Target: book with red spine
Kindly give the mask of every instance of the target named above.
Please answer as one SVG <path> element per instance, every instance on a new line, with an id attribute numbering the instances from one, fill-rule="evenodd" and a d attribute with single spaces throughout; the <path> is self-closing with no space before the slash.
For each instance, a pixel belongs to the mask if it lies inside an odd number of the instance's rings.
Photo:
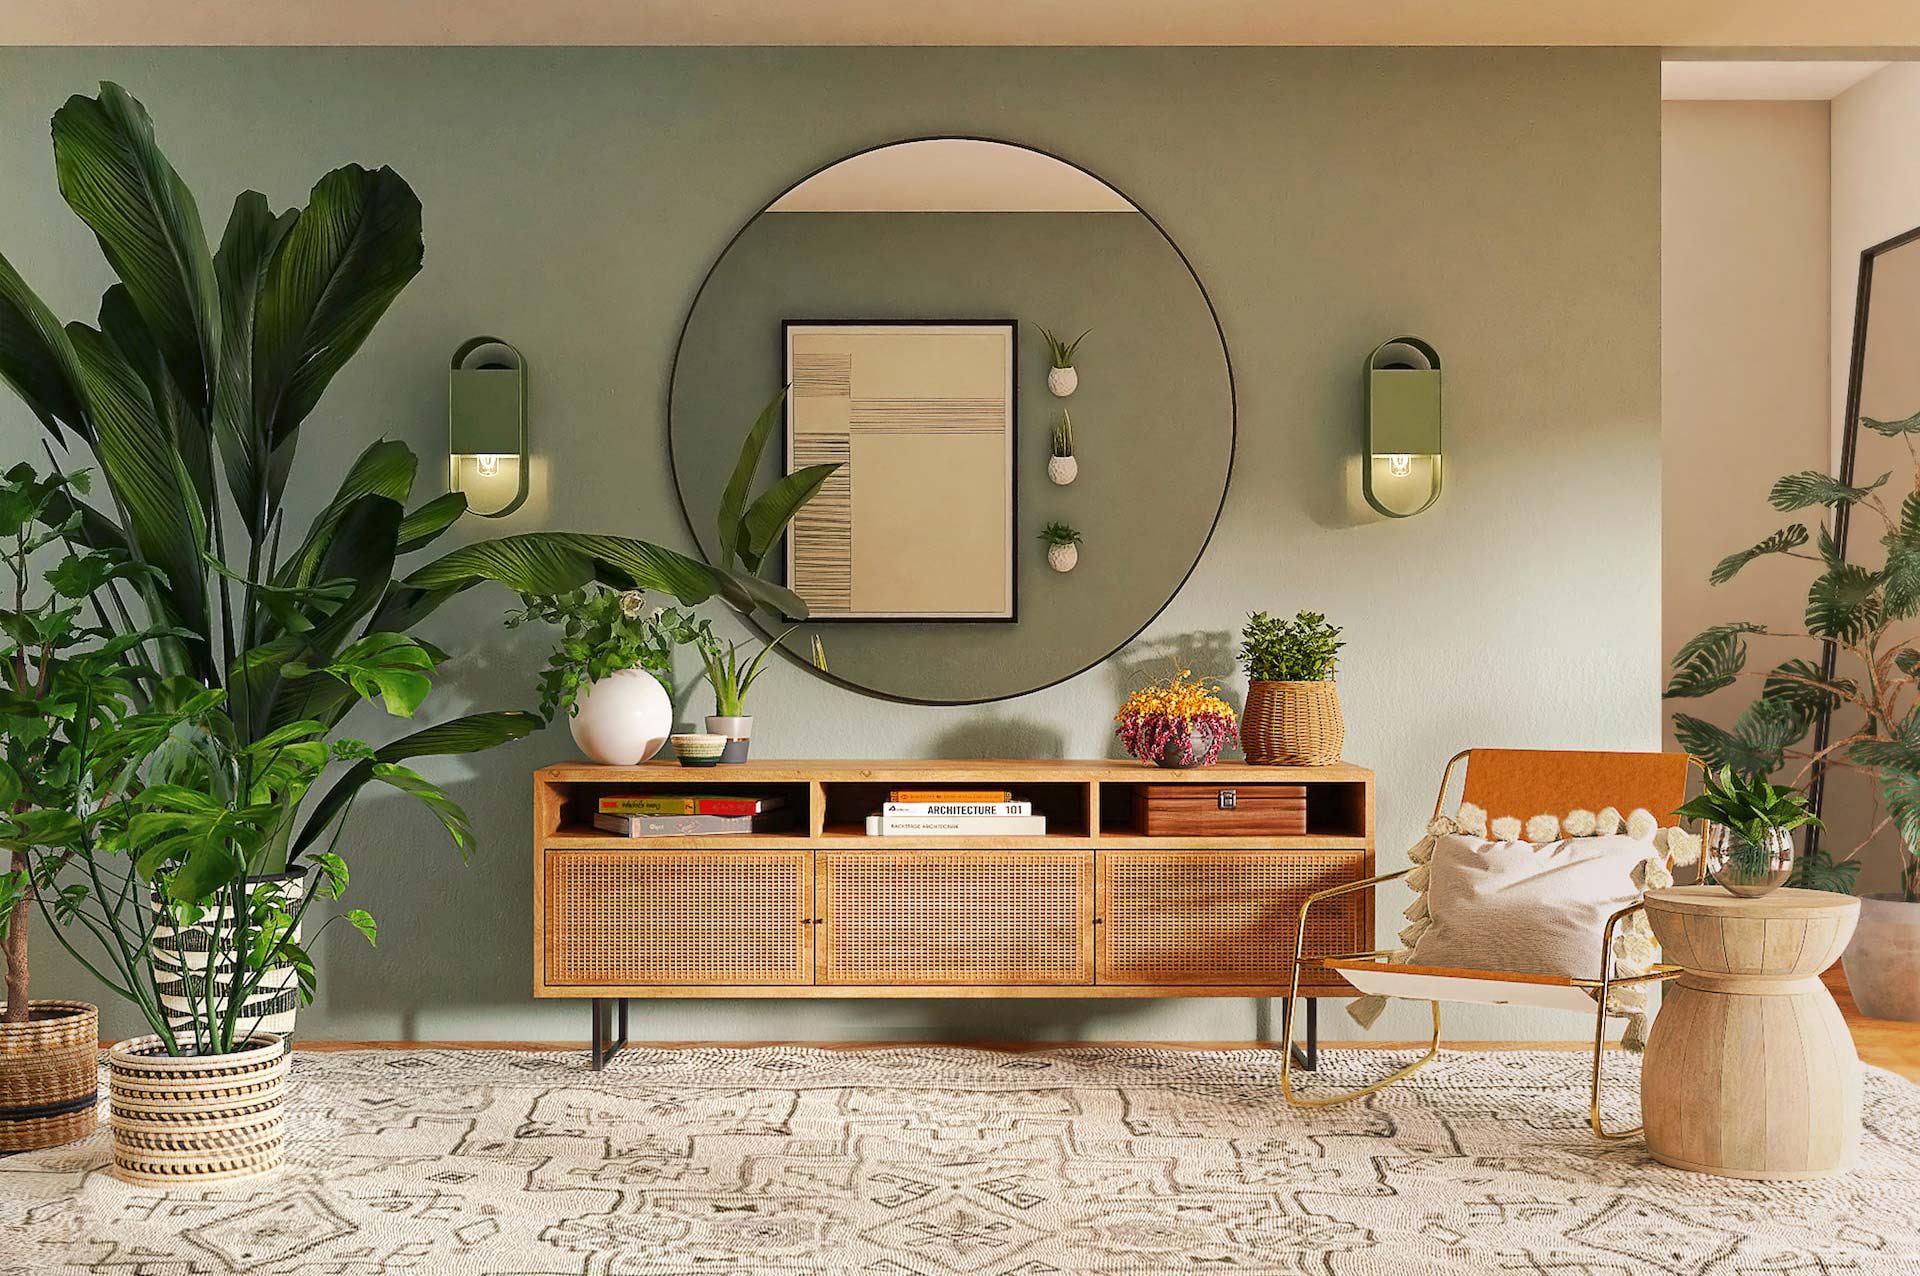
<path id="1" fill-rule="evenodd" d="M 597 814 L 639 816 L 751 816 L 777 809 L 785 805 L 785 800 L 778 796 L 719 796 L 664 794 L 603 795 L 597 801 Z"/>

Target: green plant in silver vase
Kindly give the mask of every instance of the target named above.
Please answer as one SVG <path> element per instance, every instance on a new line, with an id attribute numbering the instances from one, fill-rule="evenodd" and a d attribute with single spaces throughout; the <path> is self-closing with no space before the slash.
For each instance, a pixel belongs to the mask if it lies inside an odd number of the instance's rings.
<path id="1" fill-rule="evenodd" d="M 1805 826 L 1820 827 L 1820 821 L 1809 809 L 1805 795 L 1791 786 L 1773 784 L 1760 777 L 1743 777 L 1724 766 L 1707 774 L 1702 793 L 1674 811 L 1675 816 L 1706 822 L 1703 855 L 1706 874 L 1731 893 L 1745 898 L 1764 895 L 1786 883 L 1793 873 L 1795 857 L 1794 831 Z"/>

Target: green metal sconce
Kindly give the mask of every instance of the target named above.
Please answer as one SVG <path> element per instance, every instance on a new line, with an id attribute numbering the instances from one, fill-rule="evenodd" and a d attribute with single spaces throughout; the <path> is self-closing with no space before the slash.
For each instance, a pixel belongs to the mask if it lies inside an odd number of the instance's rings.
<path id="1" fill-rule="evenodd" d="M 1365 453 L 1362 472 L 1363 496 L 1372 508 L 1387 517 L 1402 518 L 1424 512 L 1438 500 L 1442 489 L 1442 379 L 1440 358 L 1431 344 L 1413 336 L 1399 336 L 1379 344 L 1366 361 L 1365 418 Z M 1394 508 L 1376 487 L 1383 483 L 1388 497 L 1417 487 L 1416 474 L 1425 476 L 1426 497 L 1415 508 Z"/>
<path id="2" fill-rule="evenodd" d="M 498 474 L 502 463 L 517 467 L 517 493 L 509 503 L 493 511 L 472 511 L 484 517 L 501 518 L 519 508 L 528 498 L 530 475 L 527 416 L 527 371 L 525 358 L 512 344 L 490 336 L 478 336 L 462 344 L 452 355 L 450 374 L 448 443 L 450 466 L 449 490 L 462 491 L 462 467 L 471 464 L 474 475 L 488 479 Z"/>

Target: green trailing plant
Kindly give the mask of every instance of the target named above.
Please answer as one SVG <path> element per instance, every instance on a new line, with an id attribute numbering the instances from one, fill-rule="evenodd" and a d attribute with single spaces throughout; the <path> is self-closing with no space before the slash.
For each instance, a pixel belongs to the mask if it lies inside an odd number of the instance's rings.
<path id="1" fill-rule="evenodd" d="M 1807 590 L 1803 629 L 1777 628 L 1740 620 L 1711 626 L 1687 641 L 1673 656 L 1667 698 L 1698 699 L 1745 680 L 1758 684 L 1756 696 L 1727 728 L 1680 711 L 1673 714 L 1677 741 L 1706 765 L 1751 779 L 1788 771 L 1792 787 L 1802 787 L 1818 772 L 1851 769 L 1874 778 L 1880 809 L 1861 844 L 1837 856 L 1823 846 L 1797 861 L 1794 885 L 1841 892 L 1852 891 L 1859 870 L 1858 851 L 1890 824 L 1903 842 L 1902 891 L 1908 901 L 1920 900 L 1920 705 L 1914 694 L 1920 671 L 1920 639 L 1910 622 L 1920 615 L 1920 455 L 1914 454 L 1919 415 L 1892 422 L 1861 417 L 1860 428 L 1904 441 L 1915 460 L 1914 482 L 1896 504 L 1886 489 L 1891 471 L 1864 485 L 1851 485 L 1816 470 L 1789 474 L 1772 485 L 1769 503 L 1782 514 L 1848 508 L 1855 530 L 1878 531 L 1879 563 L 1851 561 L 1843 556 L 1827 518 L 1790 522 L 1759 542 L 1724 558 L 1710 571 L 1710 584 L 1722 585 L 1762 558 L 1787 558 L 1810 564 L 1814 573 Z M 1817 751 L 1805 742 L 1817 722 L 1826 713 L 1857 714 L 1858 720 Z M 1751 639 L 1800 644 L 1802 653 L 1749 669 Z"/>
<path id="2" fill-rule="evenodd" d="M 767 658 L 794 627 L 790 627 L 779 634 L 763 641 L 758 652 L 747 659 L 743 654 L 752 647 L 721 639 L 712 634 L 710 627 L 704 627 L 694 640 L 703 662 L 705 676 L 714 693 L 716 716 L 731 717 L 745 716 L 746 697 L 764 669 Z M 820 660 L 825 659 L 816 639 L 815 653 Z"/>
<path id="3" fill-rule="evenodd" d="M 1707 772 L 1702 792 L 1673 812 L 1678 817 L 1712 823 L 1729 831 L 1735 840 L 1731 850 L 1731 863 L 1746 872 L 1760 875 L 1766 871 L 1773 855 L 1767 845 L 1770 835 L 1791 832 L 1805 826 L 1821 827 L 1821 822 L 1809 808 L 1805 795 L 1791 786 L 1774 784 L 1759 776 L 1740 776 L 1726 765 Z"/>
<path id="4" fill-rule="evenodd" d="M 1052 547 L 1076 546 L 1082 543 L 1082 535 L 1068 524 L 1056 521 L 1045 524 L 1038 537 Z"/>
<path id="5" fill-rule="evenodd" d="M 1063 369 L 1072 367 L 1077 350 L 1092 329 L 1085 330 L 1071 341 L 1063 341 L 1047 328 L 1041 325 L 1038 330 L 1046 346 L 1052 367 Z"/>
<path id="6" fill-rule="evenodd" d="M 1051 454 L 1055 457 L 1065 458 L 1074 456 L 1072 429 L 1070 414 L 1063 410 L 1060 421 L 1053 427 L 1051 434 Z"/>
<path id="7" fill-rule="evenodd" d="M 646 593 L 595 584 L 559 595 L 522 595 L 523 609 L 508 615 L 509 628 L 541 621 L 559 627 L 562 635 L 540 678 L 541 714 L 549 723 L 560 713 L 575 714 L 580 689 L 591 682 L 628 669 L 642 669 L 670 683 L 674 648 L 694 641 L 705 623 L 681 608 L 650 606 Z"/>
<path id="8" fill-rule="evenodd" d="M 199 728 L 233 774 L 210 768 L 174 785 L 238 811 L 269 783 L 282 817 L 258 826 L 233 817 L 209 826 L 227 912 L 245 912 L 245 877 L 295 870 L 311 873 L 364 787 L 381 783 L 424 803 L 465 851 L 472 843 L 464 814 L 444 793 L 401 764 L 419 757 L 478 752 L 527 735 L 540 721 L 531 712 L 481 711 L 349 751 L 329 783 L 282 781 L 269 739 L 328 749 L 346 715 L 371 698 L 402 719 L 418 710 L 447 654 L 411 634 L 450 598 L 490 580 L 522 594 L 559 595 L 593 583 L 664 593 L 689 606 L 717 596 L 736 608 L 806 614 L 790 590 L 640 540 L 566 532 L 532 533 L 470 543 L 410 568 L 401 562 L 434 546 L 466 509 L 458 492 L 415 502 L 416 456 L 403 444 L 382 439 L 365 448 L 305 530 L 291 524 L 282 500 L 297 467 L 299 437 L 330 385 L 423 264 L 420 202 L 398 173 L 349 165 L 322 176 L 303 207 L 276 212 L 258 191 L 238 196 L 216 248 L 209 246 L 194 196 L 160 150 L 146 109 L 117 85 L 103 84 L 97 97 L 74 96 L 52 118 L 59 191 L 95 237 L 117 280 L 103 295 L 95 322 L 60 323 L 5 257 L 0 257 L 0 375 L 47 431 L 50 447 L 89 453 L 103 492 L 56 519 L 76 551 L 118 555 L 126 570 L 84 583 L 87 610 L 118 645 L 136 709 L 194 701 L 177 690 L 189 683 L 217 699 Z"/>
<path id="9" fill-rule="evenodd" d="M 1322 613 L 1300 610 L 1292 620 L 1278 620 L 1262 610 L 1250 613 L 1243 631 L 1239 657 L 1250 681 L 1324 681 L 1335 677 L 1338 653 L 1344 645 L 1339 627 L 1329 625 Z"/>

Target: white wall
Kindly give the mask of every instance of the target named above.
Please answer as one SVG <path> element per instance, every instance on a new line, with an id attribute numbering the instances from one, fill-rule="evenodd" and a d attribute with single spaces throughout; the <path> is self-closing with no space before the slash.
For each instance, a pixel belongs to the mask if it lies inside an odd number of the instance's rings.
<path id="1" fill-rule="evenodd" d="M 1665 103 L 1662 115 L 1662 419 L 1662 643 L 1665 656 L 1708 625 L 1739 618 L 1797 629 L 1804 599 L 1804 564 L 1777 560 L 1757 562 L 1725 586 L 1709 587 L 1707 574 L 1719 559 L 1770 534 L 1781 522 L 1764 498 L 1773 480 L 1788 471 L 1825 465 L 1828 379 L 1828 102 L 1685 101 Z M 1668 704 L 1725 726 L 1754 696 L 1745 683 L 1701 701 Z M 1798 653 L 1775 651 L 1756 641 L 1753 661 Z M 1670 714 L 1664 738 L 1675 747 Z"/>

